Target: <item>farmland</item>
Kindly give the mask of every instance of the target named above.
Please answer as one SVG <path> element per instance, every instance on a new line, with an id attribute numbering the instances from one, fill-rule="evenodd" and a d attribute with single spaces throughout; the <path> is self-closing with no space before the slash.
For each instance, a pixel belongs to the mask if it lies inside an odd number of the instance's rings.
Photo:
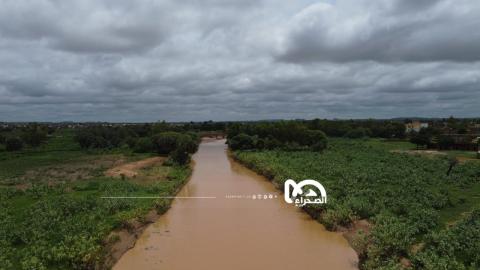
<path id="1" fill-rule="evenodd" d="M 173 160 L 167 164 L 160 162 L 141 168 L 133 179 L 122 175 L 114 176 L 106 176 L 105 172 L 116 165 L 124 164 L 154 156 L 153 152 L 136 153 L 125 143 L 120 143 L 116 146 L 104 148 L 96 147 L 82 148 L 76 141 L 75 137 L 77 133 L 69 129 L 59 129 L 52 134 L 48 140 L 37 147 L 27 147 L 19 151 L 0 151 L 0 250 L 0 269 L 89 269 L 110 266 L 105 263 L 111 261 L 109 247 L 119 240 L 111 231 L 125 230 L 132 232 L 148 221 L 144 218 L 153 210 L 158 214 L 165 212 L 171 203 L 171 199 L 106 199 L 102 197 L 123 196 L 173 196 L 189 177 L 191 171 L 190 166 L 178 164 Z"/>
<path id="2" fill-rule="evenodd" d="M 403 267 L 418 269 L 478 269 L 480 265 L 480 258 L 478 254 L 480 238 L 480 163 L 475 161 L 461 163 L 454 167 L 448 176 L 449 158 L 445 156 L 429 158 L 423 156 L 390 152 L 396 149 L 412 149 L 414 145 L 404 142 L 386 142 L 375 139 L 356 139 L 330 138 L 328 148 L 320 153 L 313 151 L 285 151 L 285 149 L 267 150 L 238 150 L 234 152 L 234 157 L 254 170 L 266 176 L 279 186 L 283 186 L 283 181 L 290 178 L 295 180 L 314 179 L 322 183 L 327 190 L 329 203 L 318 206 L 309 206 L 305 210 L 329 229 L 343 231 L 352 229 L 359 220 L 367 221 L 370 225 L 368 230 L 359 230 L 351 242 L 359 255 L 361 262 L 360 269 L 399 269 Z"/>

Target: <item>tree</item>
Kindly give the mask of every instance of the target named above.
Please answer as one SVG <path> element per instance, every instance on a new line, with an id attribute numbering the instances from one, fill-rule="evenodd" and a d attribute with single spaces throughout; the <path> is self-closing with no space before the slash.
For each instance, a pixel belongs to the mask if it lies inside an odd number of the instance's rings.
<path id="1" fill-rule="evenodd" d="M 345 134 L 345 137 L 354 139 L 357 138 L 363 138 L 369 136 L 370 132 L 371 134 L 370 130 L 368 130 L 364 128 L 356 128 L 349 131 Z"/>
<path id="2" fill-rule="evenodd" d="M 137 139 L 133 148 L 134 148 L 134 152 L 141 153 L 145 153 L 152 152 L 154 151 L 154 147 L 153 143 L 151 139 L 147 137 L 143 138 L 141 138 Z"/>
<path id="3" fill-rule="evenodd" d="M 24 142 L 32 147 L 37 147 L 45 141 L 46 141 L 47 137 L 47 132 L 43 131 L 40 127 L 36 126 L 32 126 L 34 127 L 29 128 L 22 133 L 22 138 Z"/>
<path id="4" fill-rule="evenodd" d="M 438 143 L 440 149 L 451 149 L 451 148 L 454 144 L 455 143 L 454 139 L 450 136 L 440 136 Z"/>
<path id="5" fill-rule="evenodd" d="M 177 142 L 181 134 L 176 132 L 163 132 L 158 134 L 153 137 L 153 141 L 154 147 L 157 152 L 158 153 L 164 155 L 168 154 L 177 148 Z"/>
<path id="6" fill-rule="evenodd" d="M 191 153 L 191 154 L 195 153 L 198 149 L 198 142 L 200 141 L 193 139 L 195 138 L 193 135 L 189 134 L 180 134 L 182 135 L 178 136 L 177 141 L 176 148 L 183 148 L 187 153 Z"/>
<path id="7" fill-rule="evenodd" d="M 449 168 L 446 174 L 448 175 L 446 176 L 449 176 L 452 170 L 459 162 L 457 158 L 453 156 L 450 156 L 448 160 Z"/>
<path id="8" fill-rule="evenodd" d="M 179 165 L 185 165 L 189 163 L 190 161 L 190 157 L 187 151 L 182 147 L 180 147 L 171 152 L 170 157 L 171 160 L 175 163 Z"/>
<path id="9" fill-rule="evenodd" d="M 134 135 L 133 132 L 123 127 L 116 128 L 116 127 L 93 126 L 91 127 L 85 128 L 78 131 L 74 139 L 79 143 L 82 148 L 110 148 L 119 147 L 123 143 L 127 141 L 127 139 Z"/>
<path id="10" fill-rule="evenodd" d="M 255 145 L 254 146 L 254 141 L 253 137 L 248 135 L 244 133 L 240 133 L 234 137 L 229 140 L 229 144 L 232 150 L 240 150 L 253 149 Z"/>
<path id="11" fill-rule="evenodd" d="M 430 137 L 427 133 L 423 132 L 418 132 L 420 133 L 414 133 L 410 139 L 410 142 L 414 144 L 416 144 L 417 150 L 419 147 L 420 146 L 426 146 L 431 142 Z"/>
<path id="12" fill-rule="evenodd" d="M 319 130 L 308 130 L 306 133 L 307 141 L 308 139 L 308 144 L 313 151 L 320 152 L 327 148 L 327 137 L 324 132 L 323 132 Z"/>
<path id="13" fill-rule="evenodd" d="M 6 150 L 9 151 L 18 151 L 22 149 L 24 144 L 22 140 L 18 137 L 13 137 L 6 139 L 5 144 Z"/>

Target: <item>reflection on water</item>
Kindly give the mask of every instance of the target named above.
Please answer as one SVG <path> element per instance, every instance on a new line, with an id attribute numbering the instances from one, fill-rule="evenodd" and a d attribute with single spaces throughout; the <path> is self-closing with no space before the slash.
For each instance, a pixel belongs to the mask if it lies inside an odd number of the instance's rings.
<path id="1" fill-rule="evenodd" d="M 135 247 L 126 253 L 115 266 L 114 270 L 133 269 L 203 270 L 230 269 L 340 269 L 356 269 L 357 256 L 341 235 L 326 231 L 323 226 L 295 207 L 284 202 L 281 195 L 270 182 L 230 160 L 227 155 L 224 140 L 215 141 L 203 142 L 194 157 L 195 165 L 191 179 L 180 192 L 178 196 L 214 196 L 216 199 L 175 199 L 170 210 L 155 223 L 147 228 L 137 242 Z M 243 199 L 226 199 L 225 195 L 252 195 L 255 194 L 277 194 L 277 198 L 263 200 Z"/>

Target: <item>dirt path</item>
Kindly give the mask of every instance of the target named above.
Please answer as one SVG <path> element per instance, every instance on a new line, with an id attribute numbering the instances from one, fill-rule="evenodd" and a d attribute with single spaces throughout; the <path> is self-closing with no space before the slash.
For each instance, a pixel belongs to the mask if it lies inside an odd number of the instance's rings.
<path id="1" fill-rule="evenodd" d="M 105 172 L 105 175 L 115 177 L 121 177 L 122 174 L 126 177 L 135 177 L 138 175 L 138 171 L 143 168 L 163 163 L 164 162 L 166 158 L 164 157 L 151 157 L 153 158 L 149 158 L 134 162 L 128 163 L 113 167 Z"/>
<path id="2" fill-rule="evenodd" d="M 390 152 L 397 153 L 403 153 L 415 155 L 436 156 L 444 156 L 448 155 L 446 153 L 435 150 L 393 150 Z"/>

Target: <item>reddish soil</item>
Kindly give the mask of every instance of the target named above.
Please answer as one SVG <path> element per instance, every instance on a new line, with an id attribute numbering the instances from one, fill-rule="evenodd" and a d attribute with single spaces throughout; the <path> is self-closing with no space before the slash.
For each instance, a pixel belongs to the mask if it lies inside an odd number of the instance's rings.
<path id="1" fill-rule="evenodd" d="M 110 169 L 105 172 L 105 175 L 115 177 L 120 177 L 123 175 L 126 177 L 135 177 L 138 175 L 138 171 L 143 168 L 148 167 L 159 164 L 161 164 L 165 161 L 166 157 L 151 157 L 153 158 L 149 158 L 142 160 L 138 161 L 124 164 L 114 167 Z"/>

